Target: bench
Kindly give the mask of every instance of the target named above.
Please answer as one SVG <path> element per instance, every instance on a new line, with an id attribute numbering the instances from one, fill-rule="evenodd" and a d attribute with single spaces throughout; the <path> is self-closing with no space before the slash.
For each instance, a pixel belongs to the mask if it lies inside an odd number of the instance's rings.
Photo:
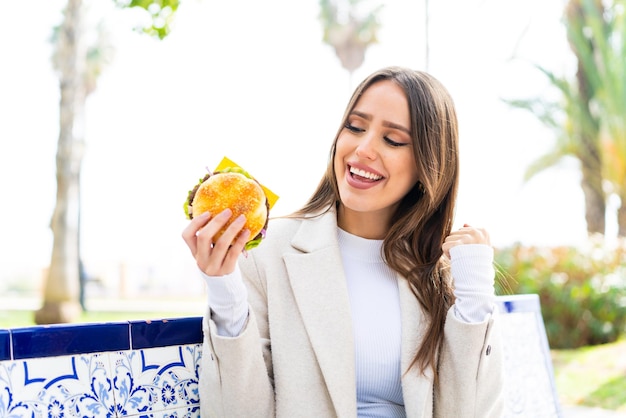
<path id="1" fill-rule="evenodd" d="M 198 380 L 202 342 L 201 317 L 182 318 L 105 323 L 38 326 L 0 330 L 0 418 L 41 416 L 46 417 L 86 416 L 91 417 L 194 417 L 200 416 L 199 405 Z M 497 297 L 502 317 L 505 344 L 506 384 L 505 417 L 561 417 L 561 412 L 555 388 L 550 354 L 537 295 L 514 295 Z"/>

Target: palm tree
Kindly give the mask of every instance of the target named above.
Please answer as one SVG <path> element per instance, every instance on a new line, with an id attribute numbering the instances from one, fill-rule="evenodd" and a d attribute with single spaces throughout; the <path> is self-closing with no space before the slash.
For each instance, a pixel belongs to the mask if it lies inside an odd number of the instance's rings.
<path id="1" fill-rule="evenodd" d="M 555 102 L 542 98 L 506 100 L 511 106 L 530 111 L 547 127 L 555 133 L 555 143 L 551 150 L 534 161 L 527 169 L 525 175 L 526 181 L 548 168 L 554 167 L 566 157 L 573 157 L 579 161 L 582 174 L 581 185 L 585 198 L 585 216 L 588 234 L 605 233 L 605 199 L 602 186 L 601 165 L 598 146 L 593 142 L 596 137 L 591 133 L 597 125 L 597 121 L 588 111 L 585 100 L 580 97 L 578 86 L 575 81 L 560 77 L 543 68 L 539 67 L 555 87 L 559 89 L 562 95 L 562 102 Z"/>
<path id="2" fill-rule="evenodd" d="M 605 233 L 606 196 L 603 188 L 602 175 L 602 160 L 599 137 L 600 124 L 597 116 L 592 111 L 592 102 L 595 95 L 595 85 L 589 81 L 594 76 L 593 68 L 589 68 L 584 65 L 581 49 L 586 47 L 592 50 L 596 48 L 593 41 L 589 39 L 583 44 L 576 41 L 578 35 L 584 31 L 584 14 L 582 13 L 580 0 L 570 0 L 565 9 L 565 18 L 570 48 L 577 58 L 576 84 L 578 96 L 572 105 L 579 107 L 579 112 L 569 112 L 579 118 L 573 126 L 572 134 L 576 142 L 580 144 L 579 157 L 581 164 L 582 175 L 581 186 L 585 196 L 586 218 L 589 233 Z M 601 2 L 597 6 L 602 7 Z"/>
<path id="3" fill-rule="evenodd" d="M 368 12 L 363 12 L 360 8 L 362 0 L 320 0 L 320 18 L 323 28 L 323 41 L 328 45 L 332 46 L 343 68 L 352 76 L 353 72 L 361 66 L 364 60 L 366 51 L 369 46 L 377 42 L 377 32 L 379 28 L 378 15 L 382 7 L 380 5 Z"/>
<path id="4" fill-rule="evenodd" d="M 599 123 L 597 141 L 602 161 L 602 176 L 609 192 L 619 196 L 622 204 L 618 210 L 618 235 L 626 238 L 626 117 L 626 33 L 625 16 L 626 0 L 615 0 L 611 2 L 603 2 L 599 0 L 570 0 L 565 13 L 571 23 L 568 27 L 568 38 L 577 56 L 579 64 L 579 72 L 585 72 L 590 93 L 590 101 Z"/>
<path id="5" fill-rule="evenodd" d="M 56 159 L 57 197 L 51 223 L 53 242 L 51 260 L 44 286 L 43 306 L 35 312 L 35 323 L 44 324 L 74 322 L 81 313 L 80 286 L 82 265 L 80 257 L 80 176 L 84 147 L 84 114 L 86 99 L 95 89 L 98 77 L 110 59 L 109 52 L 113 49 L 106 44 L 101 26 L 98 31 L 97 42 L 90 47 L 85 45 L 84 10 L 84 0 L 68 0 L 64 13 L 63 23 L 52 33 L 56 51 L 53 56 L 53 65 L 59 77 L 60 93 L 60 125 Z M 117 4 L 123 7 L 141 7 L 150 12 L 153 21 L 143 31 L 161 40 L 169 33 L 173 15 L 179 4 L 179 0 L 133 0 L 129 3 L 116 0 Z"/>
<path id="6" fill-rule="evenodd" d="M 558 103 L 539 98 L 505 101 L 513 106 L 529 110 L 543 123 L 555 131 L 557 140 L 552 150 L 533 163 L 527 170 L 526 179 L 530 178 L 539 172 L 558 163 L 564 156 L 572 156 L 579 161 L 582 174 L 581 187 L 585 196 L 585 215 L 588 234 L 605 234 L 605 217 L 607 196 L 605 188 L 607 181 L 621 198 L 626 192 L 626 146 L 624 136 L 624 115 L 626 111 L 624 88 L 626 73 L 625 68 L 623 14 L 625 0 L 616 0 L 606 6 L 599 0 L 570 0 L 565 8 L 564 21 L 567 30 L 569 45 L 577 60 L 576 77 L 559 76 L 540 66 L 536 66 L 561 93 L 562 101 Z M 626 235 L 626 220 L 623 219 L 624 228 L 620 225 L 620 235 Z M 626 208 L 622 204 L 620 216 L 626 218 Z"/>
<path id="7" fill-rule="evenodd" d="M 60 85 L 60 125 L 56 161 L 57 194 L 56 203 L 51 222 L 51 227 L 53 234 L 53 245 L 51 261 L 45 285 L 43 306 L 35 314 L 35 323 L 40 324 L 71 322 L 80 314 L 80 307 L 78 303 L 78 287 L 79 283 L 78 260 L 79 176 L 83 150 L 83 116 L 85 97 L 83 78 L 84 58 L 81 33 L 83 12 L 82 7 L 82 0 L 68 0 L 64 15 L 64 19 L 58 34 L 58 48 L 55 55 Z"/>
<path id="8" fill-rule="evenodd" d="M 603 177 L 609 186 L 608 191 L 618 196 L 622 202 L 617 214 L 619 236 L 626 237 L 626 35 L 626 0 L 615 0 L 604 3 L 600 0 L 578 0 L 572 13 L 577 13 L 582 30 L 574 31 L 570 37 L 579 51 L 579 59 L 585 71 L 590 74 L 589 81 L 595 91 L 594 103 L 600 122 L 600 141 L 603 163 Z"/>

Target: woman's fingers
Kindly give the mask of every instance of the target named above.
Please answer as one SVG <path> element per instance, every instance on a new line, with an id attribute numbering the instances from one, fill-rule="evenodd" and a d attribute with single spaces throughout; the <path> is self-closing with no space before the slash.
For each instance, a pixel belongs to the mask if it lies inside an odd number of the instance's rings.
<path id="1" fill-rule="evenodd" d="M 206 274 L 212 276 L 219 276 L 231 273 L 234 269 L 239 255 L 243 250 L 246 242 L 247 242 L 250 231 L 241 231 L 246 221 L 245 216 L 242 215 L 233 220 L 228 227 L 224 229 L 231 217 L 233 212 L 229 209 L 226 209 L 195 231 L 194 237 L 191 236 L 192 232 L 185 230 L 184 237 L 192 242 L 191 249 L 195 241 L 195 250 L 194 257 L 199 268 Z M 187 229 L 194 230 L 190 225 Z M 223 234 L 219 234 L 224 228 Z"/>
<path id="2" fill-rule="evenodd" d="M 230 273 L 234 270 L 239 256 L 244 249 L 246 243 L 249 239 L 250 234 L 250 230 L 242 230 L 246 220 L 244 215 L 241 215 L 234 220 L 214 245 L 213 252 L 216 261 L 221 261 L 217 266 L 217 274 L 212 275 L 222 275 Z"/>
<path id="3" fill-rule="evenodd" d="M 183 229 L 182 237 L 185 242 L 190 249 L 192 256 L 196 257 L 197 249 L 197 234 L 200 229 L 207 223 L 210 217 L 210 213 L 206 212 L 192 219 L 184 230 Z"/>
<path id="4" fill-rule="evenodd" d="M 442 248 L 446 256 L 450 257 L 449 251 L 453 246 L 468 244 L 481 244 L 490 245 L 490 238 L 488 232 L 483 228 L 472 227 L 465 223 L 464 226 L 458 230 L 452 232 L 445 240 Z"/>
<path id="5" fill-rule="evenodd" d="M 232 211 L 229 209 L 225 209 L 214 217 L 196 232 L 196 236 L 198 251 L 204 251 L 213 247 L 214 242 L 214 238 L 221 229 L 225 226 L 232 215 Z"/>
<path id="6" fill-rule="evenodd" d="M 232 215 L 232 211 L 229 209 L 225 209 L 214 217 L 201 228 L 196 231 L 196 254 L 194 254 L 198 267 L 206 273 L 214 269 L 216 264 L 215 257 L 213 257 L 213 250 L 218 232 L 225 226 Z"/>

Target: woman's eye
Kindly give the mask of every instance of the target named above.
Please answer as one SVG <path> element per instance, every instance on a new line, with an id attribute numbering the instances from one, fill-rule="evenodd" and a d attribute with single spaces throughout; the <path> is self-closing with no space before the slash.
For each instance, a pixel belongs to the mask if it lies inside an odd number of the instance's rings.
<path id="1" fill-rule="evenodd" d="M 346 123 L 344 126 L 346 129 L 354 133 L 359 133 L 364 132 L 364 129 L 356 127 L 356 126 L 349 124 L 351 123 Z"/>
<path id="2" fill-rule="evenodd" d="M 408 145 L 408 143 L 397 142 L 393 140 L 388 137 L 384 137 L 385 142 L 391 146 L 394 147 L 400 147 Z"/>

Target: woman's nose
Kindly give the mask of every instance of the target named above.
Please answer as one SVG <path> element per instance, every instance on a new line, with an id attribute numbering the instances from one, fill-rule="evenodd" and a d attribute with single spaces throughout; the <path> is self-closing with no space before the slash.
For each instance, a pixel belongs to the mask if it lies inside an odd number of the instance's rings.
<path id="1" fill-rule="evenodd" d="M 372 160 L 376 159 L 377 153 L 375 137 L 373 133 L 369 133 L 360 139 L 362 140 L 359 143 L 356 149 L 356 155 L 360 158 Z"/>

